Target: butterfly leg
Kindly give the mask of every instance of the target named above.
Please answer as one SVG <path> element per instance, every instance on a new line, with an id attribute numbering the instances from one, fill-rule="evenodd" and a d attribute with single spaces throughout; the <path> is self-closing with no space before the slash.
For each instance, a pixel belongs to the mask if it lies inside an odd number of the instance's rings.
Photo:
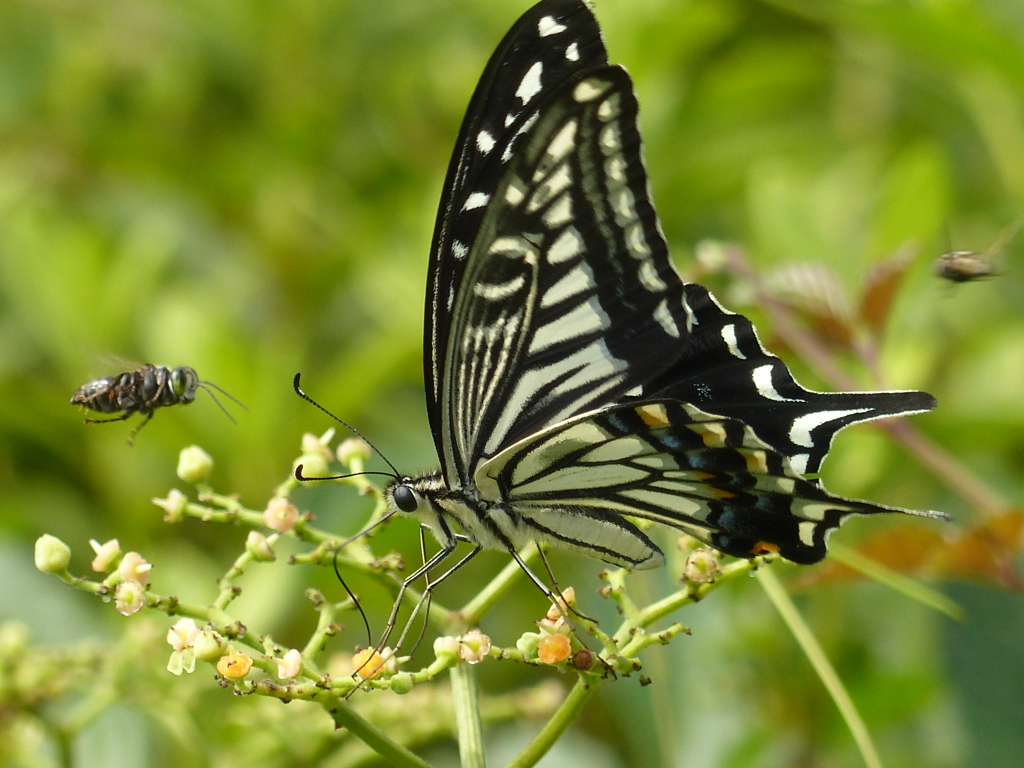
<path id="1" fill-rule="evenodd" d="M 556 594 L 561 595 L 562 591 L 555 576 L 542 546 L 538 545 L 538 553 L 552 584 L 552 591 Z M 565 613 L 566 609 L 582 619 L 596 624 L 597 620 L 582 613 L 573 606 L 560 599 L 555 604 L 567 620 L 570 618 Z"/>
<path id="2" fill-rule="evenodd" d="M 402 582 L 397 595 L 390 615 L 381 638 L 374 649 L 375 653 L 369 655 L 366 662 L 353 672 L 353 676 L 360 674 L 364 667 L 378 654 L 384 649 L 397 623 L 398 614 L 401 607 L 406 590 L 417 580 L 446 559 L 455 551 L 456 546 L 454 542 L 449 546 L 441 549 Z M 433 587 L 440 583 L 474 556 L 481 548 L 477 547 L 435 581 L 428 584 L 413 610 L 412 616 L 406 626 L 395 649 L 396 654 L 407 634 L 410 624 L 415 618 Z M 351 696 L 369 677 L 372 671 L 352 690 L 345 697 Z"/>

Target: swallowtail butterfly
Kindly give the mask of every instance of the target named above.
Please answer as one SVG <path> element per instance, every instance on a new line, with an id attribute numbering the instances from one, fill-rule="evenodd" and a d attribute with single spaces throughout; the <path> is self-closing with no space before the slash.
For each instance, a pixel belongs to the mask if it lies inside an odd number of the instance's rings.
<path id="1" fill-rule="evenodd" d="M 395 478 L 385 490 L 391 510 L 414 516 L 433 532 L 442 549 L 414 575 L 421 575 L 467 541 L 475 547 L 460 564 L 484 547 L 510 552 L 532 539 L 635 570 L 664 564 L 664 553 L 631 519 L 649 520 L 674 527 L 729 555 L 744 557 L 776 552 L 796 563 L 813 563 L 825 557 L 827 535 L 851 515 L 910 511 L 832 495 L 807 474 L 817 472 L 837 431 L 856 422 L 931 410 L 936 401 L 923 391 L 818 393 L 799 386 L 784 363 L 763 348 L 749 319 L 724 309 L 704 287 L 684 283 L 672 265 L 649 193 L 637 123 L 637 103 L 627 71 L 609 64 L 596 20 L 582 0 L 542 0 L 519 19 L 493 53 L 473 96 L 448 169 L 433 239 L 426 298 L 424 369 L 429 419 L 441 467 L 428 474 Z"/>

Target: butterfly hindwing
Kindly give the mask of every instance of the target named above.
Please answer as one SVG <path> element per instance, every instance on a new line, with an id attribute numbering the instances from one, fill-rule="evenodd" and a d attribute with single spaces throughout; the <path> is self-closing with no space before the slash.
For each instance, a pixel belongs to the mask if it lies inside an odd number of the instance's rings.
<path id="1" fill-rule="evenodd" d="M 712 415 L 674 400 L 640 402 L 606 408 L 567 421 L 517 443 L 481 466 L 475 478 L 478 489 L 501 496 L 503 505 L 562 546 L 587 551 L 592 556 L 633 568 L 655 567 L 663 562 L 660 551 L 644 552 L 650 541 L 632 526 L 619 532 L 626 515 L 675 527 L 728 554 L 743 557 L 776 552 L 797 563 L 814 563 L 825 557 L 827 536 L 849 515 L 904 511 L 836 496 L 800 476 L 785 457 L 762 441 L 741 421 Z"/>

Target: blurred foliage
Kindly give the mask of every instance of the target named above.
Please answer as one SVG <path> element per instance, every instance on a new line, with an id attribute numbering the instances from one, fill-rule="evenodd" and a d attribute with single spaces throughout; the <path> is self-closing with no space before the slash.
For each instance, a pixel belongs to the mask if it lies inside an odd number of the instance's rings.
<path id="1" fill-rule="evenodd" d="M 294 0 L 284 3 L 147 0 L 5 0 L 0 12 L 0 620 L 19 619 L 42 646 L 106 640 L 140 646 L 142 632 L 120 640 L 127 620 L 31 570 L 32 540 L 48 531 L 71 543 L 79 572 L 91 556 L 85 541 L 116 536 L 158 565 L 152 577 L 165 593 L 201 594 L 228 565 L 244 534 L 197 525 L 168 528 L 148 500 L 172 487 L 177 450 L 194 441 L 216 456 L 218 487 L 260 500 L 286 472 L 304 430 L 325 430 L 327 420 L 293 395 L 290 377 L 301 369 L 307 391 L 369 435 L 397 466 L 411 471 L 435 464 L 422 402 L 421 333 L 424 274 L 437 199 L 453 140 L 477 77 L 496 42 L 526 5 L 486 0 Z M 840 437 L 823 473 L 831 490 L 900 505 L 949 511 L 977 568 L 938 570 L 975 583 L 950 585 L 969 618 L 958 626 L 878 585 L 824 577 L 800 596 L 801 605 L 852 693 L 890 766 L 1019 766 L 1024 752 L 1024 671 L 1020 647 L 1019 515 L 1024 469 L 1024 274 L 1020 239 L 1003 245 L 997 278 L 953 287 L 932 276 L 933 259 L 952 248 L 985 251 L 1024 211 L 1024 6 L 1018 0 L 602 0 L 597 7 L 612 59 L 627 66 L 636 81 L 654 198 L 680 270 L 693 275 L 698 242 L 740 242 L 765 285 L 800 263 L 826 270 L 848 306 L 857 306 L 872 268 L 900 254 L 907 264 L 886 321 L 876 375 L 893 387 L 927 389 L 939 398 L 939 409 L 912 422 L 956 461 L 948 473 L 931 471 L 875 428 L 857 427 Z M 649 688 L 626 679 L 605 687 L 557 765 L 852 766 L 859 760 L 833 706 L 761 592 L 752 583 L 723 590 L 688 616 L 695 634 L 648 660 Z M 214 765 L 241 753 L 265 766 L 321 760 L 241 744 L 260 726 L 259 744 L 292 730 L 296 710 L 232 699 L 214 686 L 165 680 L 166 647 L 156 644 L 139 679 L 161 678 L 165 710 L 129 698 L 96 719 L 71 746 L 77 765 Z M 84 381 L 130 368 L 110 356 L 165 365 L 189 365 L 249 405 L 236 427 L 201 393 L 195 404 L 160 411 L 129 449 L 126 424 L 86 426 L 66 401 Z M 297 567 L 291 583 L 250 582 L 242 600 L 283 639 L 316 621 L 300 596 L 306 583 L 337 593 L 333 575 Z M 742 280 L 714 274 L 707 281 L 730 308 L 751 314 L 768 346 L 786 356 L 806 386 L 829 386 L 809 362 L 788 347 Z M 367 512 L 365 501 L 337 489 L 303 489 L 296 498 L 328 528 L 351 531 Z M 521 633 L 544 598 L 524 586 L 487 631 Z M 491 554 L 445 585 L 443 599 L 453 605 L 504 560 Z M 600 564 L 557 556 L 559 579 L 586 595 Z M 972 473 L 1001 510 L 980 508 L 945 482 L 952 471 Z M 837 341 L 829 350 L 839 368 L 865 388 L 876 384 L 856 355 Z M 395 525 L 377 540 L 416 559 L 414 525 Z M 500 692 L 520 683 L 482 665 L 485 686 Z M 841 532 L 846 543 L 887 526 L 874 519 Z M 202 737 L 176 727 L 182 707 L 193 708 Z M 523 735 L 506 729 L 491 733 L 494 756 Z M 666 588 L 669 574 L 644 575 L 652 592 Z M 366 596 L 378 627 L 384 597 Z"/>

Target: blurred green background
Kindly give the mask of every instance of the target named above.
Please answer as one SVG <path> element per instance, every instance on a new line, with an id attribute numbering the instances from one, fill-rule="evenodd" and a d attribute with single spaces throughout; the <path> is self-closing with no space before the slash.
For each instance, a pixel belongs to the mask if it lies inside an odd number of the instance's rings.
<path id="1" fill-rule="evenodd" d="M 437 199 L 458 125 L 487 56 L 527 3 L 488 0 L 293 0 L 283 3 L 150 0 L 4 0 L 0 5 L 0 621 L 23 621 L 42 648 L 56 648 L 90 638 L 157 650 L 135 661 L 157 682 L 125 696 L 72 740 L 74 765 L 313 765 L 330 752 L 297 755 L 298 719 L 323 727 L 323 713 L 229 697 L 204 674 L 178 680 L 166 674 L 165 617 L 128 618 L 32 569 L 32 541 L 47 531 L 71 544 L 75 571 L 87 569 L 89 540 L 115 537 L 153 562 L 156 589 L 205 602 L 244 542 L 244 530 L 195 523 L 168 527 L 149 499 L 180 483 L 173 473 L 179 448 L 197 442 L 216 458 L 215 487 L 259 509 L 289 471 L 303 431 L 323 432 L 330 423 L 290 391 L 297 370 L 310 394 L 361 429 L 405 472 L 435 465 L 423 404 L 421 372 L 422 294 Z M 824 265 L 854 305 L 871 266 L 901 251 L 914 257 L 888 325 L 880 363 L 888 385 L 932 391 L 941 406 L 913 423 L 1011 505 L 1021 503 L 1024 462 L 1024 281 L 1019 240 L 993 254 L 1001 276 L 954 288 L 931 275 L 932 260 L 951 247 L 984 251 L 1024 213 L 1024 5 L 1018 0 L 601 0 L 596 9 L 613 60 L 635 77 L 654 199 L 680 271 L 692 274 L 698 242 L 739 242 L 766 280 L 796 263 Z M 824 579 L 797 598 L 858 703 L 889 766 L 1019 766 L 1024 764 L 1024 609 L 1019 594 L 1019 515 L 1010 509 L 997 568 L 983 545 L 971 579 L 948 567 L 940 587 L 964 606 L 969 620 L 960 626 L 876 584 Z M 856 766 L 851 736 L 763 594 L 754 582 L 729 587 L 680 617 L 695 633 L 645 658 L 652 687 L 624 679 L 605 686 L 552 764 L 599 766 Z M 248 405 L 234 427 L 202 392 L 191 407 L 160 410 L 130 449 L 127 424 L 86 426 L 68 398 L 86 380 L 126 369 L 111 357 L 192 367 Z M 978 512 L 877 429 L 857 427 L 840 437 L 823 474 L 832 491 L 956 515 L 945 536 L 979 524 Z M 332 574 L 278 567 L 250 575 L 245 616 L 280 639 L 300 642 L 316 620 L 301 592 L 307 583 L 337 593 Z M 338 488 L 299 490 L 295 500 L 331 529 L 354 532 L 367 511 L 366 500 Z M 524 586 L 486 629 L 508 645 L 544 611 L 542 596 Z M 563 583 L 577 583 L 587 613 L 604 610 L 590 588 L 601 564 L 562 556 L 554 561 Z M 504 561 L 492 554 L 445 585 L 439 599 L 455 606 Z M 769 347 L 773 331 L 736 282 L 719 275 L 711 283 L 730 307 L 754 316 Z M 490 730 L 494 762 L 539 725 L 527 724 Z M 395 524 L 374 546 L 416 553 L 414 525 Z M 902 521 L 854 522 L 835 538 L 849 544 Z M 514 688 L 516 670 L 482 667 L 486 686 L 497 691 Z M 198 742 L 171 726 L 173 709 L 192 709 Z M 826 388 L 808 367 L 789 356 L 804 385 Z M 672 587 L 665 572 L 640 585 L 656 596 Z M 150 637 L 123 639 L 129 623 L 153 622 Z M 40 722 L 69 705 L 59 698 L 41 703 Z M 839 362 L 869 388 L 863 368 L 841 353 Z M 0 730 L 29 727 L 0 707 Z M 51 743 L 39 736 L 39 760 L 54 758 Z"/>

